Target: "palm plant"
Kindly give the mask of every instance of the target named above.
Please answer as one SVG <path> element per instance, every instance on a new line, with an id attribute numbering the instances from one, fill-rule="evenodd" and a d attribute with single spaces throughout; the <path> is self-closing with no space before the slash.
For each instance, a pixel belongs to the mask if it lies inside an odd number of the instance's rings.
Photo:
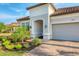
<path id="1" fill-rule="evenodd" d="M 29 38 L 30 36 L 29 32 L 27 28 L 28 27 L 18 27 L 15 32 L 11 35 L 13 39 L 14 42 L 23 42 L 24 38 L 27 38 L 25 37 Z"/>

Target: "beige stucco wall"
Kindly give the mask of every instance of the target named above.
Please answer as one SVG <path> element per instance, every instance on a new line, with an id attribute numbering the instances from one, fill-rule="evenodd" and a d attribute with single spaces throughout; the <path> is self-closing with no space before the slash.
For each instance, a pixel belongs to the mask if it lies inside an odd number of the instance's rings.
<path id="1" fill-rule="evenodd" d="M 55 11 L 54 6 L 50 4 L 49 3 L 48 10 L 49 8 L 48 13 L 48 32 L 47 36 L 48 34 L 48 39 L 52 39 L 52 28 L 50 15 L 54 13 Z"/>
<path id="2" fill-rule="evenodd" d="M 35 17 L 31 17 L 30 24 L 32 28 L 31 29 L 31 33 L 32 37 L 35 37 L 36 33 L 35 24 L 36 26 L 35 21 L 42 20 L 43 22 L 43 30 L 44 40 L 46 38 L 45 35 L 46 37 L 48 33 L 48 29 L 47 27 L 46 29 L 45 26 L 46 24 L 47 26 L 48 27 L 48 20 L 47 22 L 48 18 L 48 14 L 44 14 L 44 15 L 37 16 Z"/>
<path id="3" fill-rule="evenodd" d="M 53 14 L 55 11 L 55 10 L 52 5 L 49 4 L 48 8 L 49 10 L 48 11 L 49 15 Z"/>
<path id="4" fill-rule="evenodd" d="M 45 40 L 45 41 L 50 39 L 51 34 L 52 36 L 50 29 L 51 31 L 50 20 L 50 16 L 55 10 L 50 4 L 47 4 L 33 8 L 29 10 L 30 14 L 30 26 L 33 28 L 30 29 L 31 33 L 31 37 L 36 37 L 37 36 L 36 33 L 37 35 L 36 30 L 38 30 L 34 27 L 37 27 L 34 25 L 36 25 L 35 22 L 35 21 L 42 20 L 43 22 L 43 40 Z"/>
<path id="5" fill-rule="evenodd" d="M 32 17 L 39 16 L 44 14 L 48 14 L 48 4 L 44 4 L 44 5 L 33 8 L 29 10 L 30 17 Z"/>
<path id="6" fill-rule="evenodd" d="M 51 19 L 51 24 L 55 24 L 68 23 L 75 22 L 79 22 L 79 13 L 74 13 L 72 14 L 62 15 L 56 16 L 52 16 Z"/>
<path id="7" fill-rule="evenodd" d="M 43 22 L 43 41 L 45 38 L 45 41 L 49 39 L 49 34 L 50 36 L 49 29 L 49 22 L 50 24 L 49 20 L 50 22 L 49 15 L 50 14 L 52 13 L 52 10 L 50 9 L 52 9 L 50 5 L 48 4 L 47 4 L 33 8 L 29 10 L 30 14 L 30 26 L 33 27 L 29 30 L 31 30 L 31 37 L 36 37 L 36 33 L 37 35 L 36 30 L 38 29 L 35 29 L 35 24 L 36 26 L 35 21 L 42 20 Z M 51 11 L 49 14 L 49 10 Z M 49 8 L 49 7 L 50 7 L 51 8 Z"/>

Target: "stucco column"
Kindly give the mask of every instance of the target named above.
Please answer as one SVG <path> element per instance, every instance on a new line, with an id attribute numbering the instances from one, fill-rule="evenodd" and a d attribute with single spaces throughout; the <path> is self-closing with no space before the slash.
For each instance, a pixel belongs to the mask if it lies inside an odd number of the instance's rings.
<path id="1" fill-rule="evenodd" d="M 52 39 L 52 26 L 50 16 L 48 16 L 48 39 Z"/>
<path id="2" fill-rule="evenodd" d="M 30 21 L 31 30 L 30 28 L 31 34 L 31 38 L 35 38 L 36 37 L 35 34 L 35 25 L 34 21 Z"/>
<path id="3" fill-rule="evenodd" d="M 47 21 L 45 18 L 44 25 L 44 29 L 43 27 L 44 34 L 43 39 L 44 41 L 48 41 L 48 40 L 52 39 L 52 26 L 50 22 L 51 22 L 50 19 L 49 15 Z"/>
<path id="4" fill-rule="evenodd" d="M 48 22 L 48 15 L 46 15 L 45 19 L 44 17 L 43 28 L 43 41 L 48 41 L 49 40 L 49 36 L 48 27 L 49 27 Z"/>
<path id="5" fill-rule="evenodd" d="M 48 27 L 48 39 L 52 39 L 52 24 L 49 24 Z"/>

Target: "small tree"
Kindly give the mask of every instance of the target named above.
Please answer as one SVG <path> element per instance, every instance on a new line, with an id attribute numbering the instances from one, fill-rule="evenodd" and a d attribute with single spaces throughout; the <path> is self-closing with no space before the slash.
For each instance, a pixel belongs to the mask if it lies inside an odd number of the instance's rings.
<path id="1" fill-rule="evenodd" d="M 2 32 L 5 28 L 6 30 L 6 25 L 4 23 L 0 23 L 0 32 Z"/>
<path id="2" fill-rule="evenodd" d="M 11 27 L 7 26 L 3 23 L 0 23 L 0 33 L 5 32 L 9 32 L 10 29 L 11 31 Z"/>

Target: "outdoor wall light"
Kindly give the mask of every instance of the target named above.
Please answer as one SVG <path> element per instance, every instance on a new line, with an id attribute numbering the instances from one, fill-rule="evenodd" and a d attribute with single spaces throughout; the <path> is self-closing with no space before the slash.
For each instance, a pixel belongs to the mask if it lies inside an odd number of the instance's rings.
<path id="1" fill-rule="evenodd" d="M 30 28 L 32 28 L 31 25 Z"/>
<path id="2" fill-rule="evenodd" d="M 47 28 L 47 25 L 45 25 L 45 28 Z"/>
<path id="3" fill-rule="evenodd" d="M 72 19 L 73 22 L 75 19 Z"/>

